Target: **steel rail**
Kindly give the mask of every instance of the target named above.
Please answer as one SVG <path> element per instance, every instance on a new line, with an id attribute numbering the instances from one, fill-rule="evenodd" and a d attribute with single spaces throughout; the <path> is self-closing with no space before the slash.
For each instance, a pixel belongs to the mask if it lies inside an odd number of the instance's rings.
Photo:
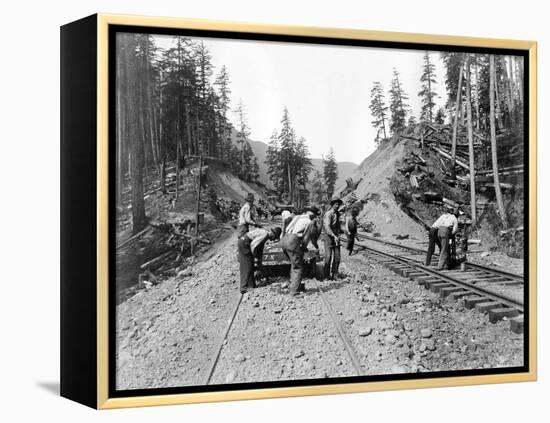
<path id="1" fill-rule="evenodd" d="M 325 295 L 323 289 L 317 281 L 314 278 L 313 281 L 317 288 L 321 298 L 328 312 L 333 324 L 335 327 L 339 336 L 343 343 L 346 351 L 350 359 L 356 373 L 358 377 L 364 374 L 364 373 L 350 340 L 343 329 L 337 316 Z"/>
<path id="2" fill-rule="evenodd" d="M 515 274 L 491 267 L 469 262 L 466 262 L 466 266 L 477 269 L 482 270 L 496 274 L 524 283 L 524 277 L 520 275 Z M 373 241 L 387 245 L 392 246 L 406 250 L 413 251 L 418 252 L 416 253 L 426 254 L 426 251 L 418 248 L 406 246 L 400 244 L 385 240 L 380 239 L 366 235 L 362 234 L 358 234 L 357 236 L 366 240 Z"/>
<path id="3" fill-rule="evenodd" d="M 225 330 L 223 334 L 219 339 L 218 344 L 216 350 L 216 354 L 211 361 L 207 375 L 205 379 L 204 386 L 209 384 L 213 374 L 218 362 L 225 341 L 232 325 L 236 316 L 244 294 L 239 294 L 238 300 L 229 320 Z"/>
<path id="4" fill-rule="evenodd" d="M 452 284 L 463 287 L 472 292 L 487 298 L 492 299 L 522 312 L 524 312 L 523 303 L 505 295 L 496 293 L 452 277 L 418 263 L 412 260 L 393 255 L 389 253 L 374 249 L 374 248 L 362 245 L 363 248 L 374 255 L 382 256 L 421 270 L 426 273 L 437 277 Z"/>

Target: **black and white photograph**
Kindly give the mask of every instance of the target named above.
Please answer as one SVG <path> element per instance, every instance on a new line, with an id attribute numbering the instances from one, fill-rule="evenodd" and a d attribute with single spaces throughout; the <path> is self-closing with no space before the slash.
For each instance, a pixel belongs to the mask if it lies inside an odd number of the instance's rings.
<path id="1" fill-rule="evenodd" d="M 184 33 L 132 32 L 131 28 L 115 32 L 112 69 L 110 137 L 112 207 L 110 262 L 113 323 L 114 390 L 126 394 L 150 389 L 293 386 L 514 372 L 528 365 L 524 324 L 528 324 L 527 296 L 528 194 L 527 71 L 525 54 L 507 50 L 344 42 L 258 39 Z"/>

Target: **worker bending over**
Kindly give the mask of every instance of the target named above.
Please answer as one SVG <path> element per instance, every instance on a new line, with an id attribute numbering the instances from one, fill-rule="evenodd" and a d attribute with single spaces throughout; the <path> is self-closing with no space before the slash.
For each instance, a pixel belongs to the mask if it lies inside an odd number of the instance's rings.
<path id="1" fill-rule="evenodd" d="M 264 246 L 267 240 L 278 240 L 281 234 L 281 230 L 278 226 L 269 230 L 258 228 L 252 230 L 243 235 L 238 238 L 238 254 L 240 269 L 240 291 L 243 295 L 248 290 L 256 287 L 254 276 L 254 258 L 258 259 L 259 266 L 261 266 L 263 251 Z"/>
<path id="2" fill-rule="evenodd" d="M 435 221 L 429 230 L 429 242 L 425 265 L 430 266 L 432 256 L 434 252 L 436 243 L 438 245 L 440 252 L 439 260 L 437 270 L 441 270 L 446 266 L 450 269 L 451 263 L 449 259 L 449 240 L 451 236 L 455 235 L 458 229 L 458 218 L 460 211 L 458 206 L 454 208 L 452 213 L 444 213 Z"/>
<path id="3" fill-rule="evenodd" d="M 310 207 L 306 209 L 305 213 L 297 216 L 289 223 L 280 244 L 284 253 L 289 260 L 291 265 L 290 274 L 290 295 L 296 295 L 305 290 L 305 286 L 302 282 L 303 264 L 304 255 L 307 250 L 307 247 L 310 241 L 317 250 L 318 248 L 317 241 L 314 236 L 315 232 L 314 220 L 318 213 L 317 207 Z"/>
<path id="4" fill-rule="evenodd" d="M 283 236 L 286 232 L 286 229 L 287 227 L 290 223 L 293 220 L 294 216 L 291 212 L 287 210 L 283 210 L 281 215 L 282 223 L 282 232 Z"/>

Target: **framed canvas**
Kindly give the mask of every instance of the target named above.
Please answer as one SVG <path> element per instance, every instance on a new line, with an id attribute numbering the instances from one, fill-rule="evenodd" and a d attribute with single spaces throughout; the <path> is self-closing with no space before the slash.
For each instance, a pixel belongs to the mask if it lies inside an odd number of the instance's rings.
<path id="1" fill-rule="evenodd" d="M 61 395 L 96 409 L 524 381 L 536 381 L 536 42 L 342 29 L 267 25 L 97 14 L 61 27 Z"/>

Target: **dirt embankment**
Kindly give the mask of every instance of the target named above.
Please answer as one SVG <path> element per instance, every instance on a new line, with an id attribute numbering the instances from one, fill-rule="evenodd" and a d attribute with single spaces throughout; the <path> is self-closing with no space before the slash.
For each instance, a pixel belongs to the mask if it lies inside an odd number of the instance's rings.
<path id="1" fill-rule="evenodd" d="M 396 198 L 391 182 L 399 162 L 406 154 L 408 145 L 404 142 L 397 142 L 396 140 L 382 143 L 377 150 L 364 160 L 354 172 L 351 177 L 355 181 L 361 180 L 354 192 L 343 198 L 348 202 L 355 200 L 362 201 L 363 206 L 358 218 L 360 223 L 368 227 L 371 232 L 389 238 L 408 235 L 410 238 L 419 240 L 425 238 L 425 232 L 421 226 L 413 220 L 404 212 Z M 343 191 L 345 187 L 340 187 L 339 193 Z"/>
<path id="2" fill-rule="evenodd" d="M 202 170 L 201 199 L 199 209 L 200 229 L 198 238 L 195 233 L 195 225 L 197 209 L 197 193 L 199 169 L 198 160 L 189 160 L 185 168 L 181 171 L 180 184 L 176 197 L 175 166 L 169 164 L 166 179 L 167 193 L 160 192 L 157 172 L 153 170 L 145 175 L 146 185 L 145 206 L 149 224 L 145 230 L 137 239 L 118 249 L 116 256 L 116 284 L 119 302 L 123 301 L 141 290 L 148 284 L 157 284 L 183 270 L 193 262 L 195 256 L 199 256 L 211 248 L 219 241 L 231 236 L 234 228 L 232 222 L 236 217 L 245 197 L 249 193 L 253 193 L 257 200 L 257 204 L 268 205 L 266 189 L 259 184 L 243 181 L 234 175 L 222 164 L 215 161 L 205 161 Z M 126 202 L 118 209 L 117 230 L 117 246 L 131 238 L 131 207 L 127 191 Z"/>
<path id="3" fill-rule="evenodd" d="M 422 221 L 430 226 L 442 213 L 450 211 L 452 202 L 462 205 L 465 221 L 470 221 L 471 211 L 468 178 L 462 176 L 455 182 L 450 178 L 449 163 L 428 146 L 420 149 L 420 143 L 408 138 L 396 137 L 382 143 L 377 150 L 364 160 L 352 175 L 352 179 L 359 182 L 355 190 L 350 193 L 345 187 L 340 187 L 339 192 L 346 194 L 345 200 L 350 204 L 354 202 L 362 203 L 363 207 L 358 220 L 373 233 L 384 238 L 403 239 L 425 242 L 426 234 Z M 494 190 L 491 185 L 492 177 L 486 169 L 476 180 L 477 227 L 468 229 L 468 238 L 481 241 L 470 249 L 472 260 L 485 264 L 506 265 L 505 261 L 511 261 L 513 270 L 522 273 L 523 245 L 523 172 L 504 172 L 504 201 L 509 231 L 503 231 L 504 226 L 496 210 Z M 518 166 L 516 160 L 522 153 L 515 148 L 521 140 L 509 134 L 506 139 L 503 134 L 501 141 L 502 147 L 499 159 L 502 167 Z M 427 193 L 433 194 L 437 201 L 427 201 Z M 487 162 L 483 157 L 478 161 Z M 459 174 L 465 172 L 459 169 Z"/>

